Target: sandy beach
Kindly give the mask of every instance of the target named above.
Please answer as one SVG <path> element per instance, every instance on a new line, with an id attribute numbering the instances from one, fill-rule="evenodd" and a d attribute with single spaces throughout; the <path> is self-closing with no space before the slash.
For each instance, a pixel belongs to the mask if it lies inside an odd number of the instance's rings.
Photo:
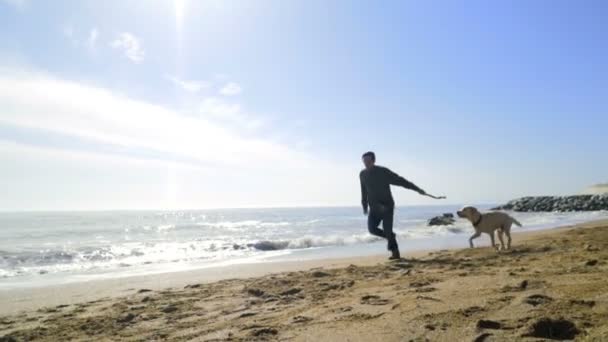
<path id="1" fill-rule="evenodd" d="M 236 341 L 240 340 L 397 341 L 500 341 L 556 339 L 561 340 L 608 341 L 608 222 L 604 221 L 542 231 L 515 234 L 512 251 L 497 252 L 489 247 L 457 250 L 445 250 L 407 256 L 403 261 L 387 262 L 384 256 L 332 260 L 237 266 L 215 270 L 205 270 L 132 278 L 112 279 L 44 288 L 3 291 L 0 295 L 0 341 L 44 340 L 49 341 L 78 340 L 124 341 L 157 340 Z"/>

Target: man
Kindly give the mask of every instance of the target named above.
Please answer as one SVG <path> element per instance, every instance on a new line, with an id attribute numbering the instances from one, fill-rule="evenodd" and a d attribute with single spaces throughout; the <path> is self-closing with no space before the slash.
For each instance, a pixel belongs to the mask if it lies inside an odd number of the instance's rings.
<path id="1" fill-rule="evenodd" d="M 397 185 L 417 192 L 422 195 L 426 194 L 424 190 L 400 176 L 385 167 L 375 165 L 376 158 L 374 152 L 366 152 L 361 157 L 366 168 L 360 172 L 360 176 L 362 203 L 364 214 L 368 215 L 368 229 L 370 233 L 376 236 L 382 237 L 388 239 L 388 248 L 392 253 L 390 260 L 400 259 L 400 254 L 393 228 L 394 201 L 391 192 L 390 185 Z M 382 222 L 382 230 L 377 227 Z"/>

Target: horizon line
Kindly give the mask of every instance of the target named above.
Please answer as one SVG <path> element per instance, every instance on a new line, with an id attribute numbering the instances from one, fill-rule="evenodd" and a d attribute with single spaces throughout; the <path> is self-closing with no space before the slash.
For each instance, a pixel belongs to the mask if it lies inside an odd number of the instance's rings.
<path id="1" fill-rule="evenodd" d="M 151 208 L 103 209 L 22 209 L 10 210 L 0 209 L 0 213 L 22 213 L 45 212 L 117 212 L 148 211 L 177 212 L 182 211 L 197 211 L 220 210 L 233 210 L 256 209 L 276 209 L 280 210 L 285 209 L 313 209 L 336 208 L 360 208 L 360 205 L 328 205 L 324 206 L 314 205 L 306 205 L 302 206 L 251 206 L 229 207 L 188 208 L 173 209 L 165 208 Z M 447 203 L 445 204 L 416 204 L 396 205 L 395 208 L 404 207 L 428 207 L 453 206 L 464 205 L 461 203 Z M 475 205 L 485 206 L 488 205 L 496 205 L 499 203 L 475 203 Z"/>

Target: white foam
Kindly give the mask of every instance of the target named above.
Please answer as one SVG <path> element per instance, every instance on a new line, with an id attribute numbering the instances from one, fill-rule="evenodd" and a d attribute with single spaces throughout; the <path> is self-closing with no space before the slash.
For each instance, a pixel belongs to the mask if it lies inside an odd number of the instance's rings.
<path id="1" fill-rule="evenodd" d="M 220 263 L 245 259 L 258 260 L 262 257 L 277 254 L 283 255 L 321 249 L 325 251 L 343 248 L 352 253 L 366 249 L 358 246 L 366 246 L 383 240 L 368 233 L 365 218 L 358 209 L 325 216 L 322 210 L 311 217 L 296 211 L 294 216 L 273 214 L 270 218 L 251 219 L 239 211 L 235 217 L 244 219 L 227 219 L 222 215 L 202 215 L 198 213 L 187 215 L 157 215 L 143 224 L 117 225 L 114 231 L 107 229 L 103 221 L 97 230 L 85 227 L 76 234 L 69 230 L 63 233 L 59 230 L 36 230 L 22 236 L 22 247 L 4 237 L 0 243 L 0 278 L 5 279 L 30 275 L 39 275 L 86 272 L 90 273 L 101 272 L 112 274 L 126 269 L 143 270 L 155 265 L 159 268 L 174 268 L 176 264 Z M 440 239 L 473 234 L 473 229 L 469 221 L 457 218 L 453 226 L 426 226 L 427 208 L 424 213 L 413 212 L 412 217 L 396 219 L 395 232 L 401 240 Z M 587 221 L 608 218 L 608 211 L 595 212 L 553 213 L 508 213 L 520 221 L 525 227 L 513 227 L 514 231 L 533 230 L 575 224 Z M 108 214 L 112 221 L 133 220 L 131 214 L 116 218 Z M 78 220 L 87 219 L 85 215 L 79 213 Z M 171 217 L 184 217 L 176 221 L 171 221 Z M 436 210 L 440 213 L 447 210 Z"/>

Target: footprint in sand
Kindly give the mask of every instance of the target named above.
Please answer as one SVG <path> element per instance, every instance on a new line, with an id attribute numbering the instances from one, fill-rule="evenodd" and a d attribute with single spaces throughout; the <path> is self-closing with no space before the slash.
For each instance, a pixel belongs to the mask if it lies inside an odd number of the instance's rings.
<path id="1" fill-rule="evenodd" d="M 546 304 L 553 301 L 553 298 L 544 295 L 536 294 L 535 295 L 531 295 L 527 297 L 524 299 L 524 303 L 537 307 L 535 306 Z"/>
<path id="2" fill-rule="evenodd" d="M 313 271 L 311 275 L 316 278 L 327 277 L 331 275 L 332 274 L 326 273 L 328 272 L 318 271 Z"/>
<path id="3" fill-rule="evenodd" d="M 247 293 L 250 295 L 257 297 L 263 297 L 265 294 L 266 293 L 262 290 L 254 288 L 249 288 L 251 289 L 247 289 Z"/>
<path id="4" fill-rule="evenodd" d="M 571 300 L 570 303 L 575 305 L 579 305 L 586 306 L 590 308 L 594 307 L 596 303 L 595 301 L 579 300 Z"/>
<path id="5" fill-rule="evenodd" d="M 441 300 L 433 297 L 424 296 L 420 296 L 420 295 L 416 297 L 416 299 L 423 300 L 433 301 L 437 302 L 441 302 Z"/>
<path id="6" fill-rule="evenodd" d="M 178 311 L 178 307 L 174 305 L 168 305 L 163 308 L 160 310 L 164 313 L 172 313 Z"/>
<path id="7" fill-rule="evenodd" d="M 474 342 L 483 342 L 487 340 L 493 334 L 488 333 L 484 333 L 476 337 L 473 341 Z"/>
<path id="8" fill-rule="evenodd" d="M 273 328 L 264 328 L 256 330 L 255 330 L 251 333 L 252 335 L 257 337 L 266 336 L 273 336 L 278 334 L 278 330 Z"/>
<path id="9" fill-rule="evenodd" d="M 374 295 L 366 295 L 361 298 L 361 304 L 374 305 L 385 305 L 389 304 L 390 301 L 386 299 L 381 298 L 380 296 Z"/>
<path id="10" fill-rule="evenodd" d="M 301 316 L 295 316 L 292 320 L 293 323 L 305 323 L 309 322 L 313 320 L 311 317 Z"/>
<path id="11" fill-rule="evenodd" d="M 414 281 L 410 283 L 410 287 L 422 287 L 431 285 L 434 281 L 424 280 L 420 280 L 418 281 Z"/>
<path id="12" fill-rule="evenodd" d="M 501 290 L 501 292 L 506 292 L 523 291 L 527 289 L 529 285 L 529 281 L 528 280 L 524 280 L 517 286 L 512 286 L 508 285 L 503 287 Z M 542 281 L 541 283 L 538 284 L 542 284 Z"/>
<path id="13" fill-rule="evenodd" d="M 477 321 L 477 328 L 480 329 L 502 329 L 502 324 L 499 322 L 488 320 L 482 320 L 484 319 Z"/>
<path id="14" fill-rule="evenodd" d="M 136 315 L 132 313 L 129 313 L 117 319 L 117 323 L 129 323 L 133 321 L 136 317 Z"/>
<path id="15" fill-rule="evenodd" d="M 239 315 L 239 318 L 242 318 L 249 317 L 257 315 L 257 313 L 255 312 L 246 312 Z"/>
<path id="16" fill-rule="evenodd" d="M 282 296 L 288 296 L 297 294 L 301 292 L 303 290 L 298 288 L 297 288 L 294 288 L 287 290 L 279 294 Z"/>
<path id="17" fill-rule="evenodd" d="M 486 311 L 484 308 L 477 306 L 472 306 L 467 308 L 459 310 L 458 312 L 466 317 L 469 317 L 475 314 Z"/>

